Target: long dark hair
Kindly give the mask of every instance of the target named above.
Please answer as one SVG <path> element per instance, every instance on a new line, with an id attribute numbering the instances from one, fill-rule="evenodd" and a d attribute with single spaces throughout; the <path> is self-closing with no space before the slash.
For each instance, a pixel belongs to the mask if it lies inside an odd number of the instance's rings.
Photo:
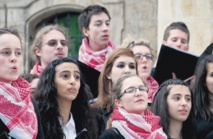
<path id="1" fill-rule="evenodd" d="M 207 64 L 209 63 L 213 63 L 213 55 L 209 55 L 205 57 L 204 57 L 197 66 L 196 69 L 196 74 L 195 72 L 196 79 L 195 81 L 192 89 L 195 97 L 195 116 L 197 120 L 203 120 L 208 121 L 212 119 L 212 113 L 209 108 L 210 107 L 209 94 L 210 93 L 206 85 L 207 68 Z"/>
<path id="2" fill-rule="evenodd" d="M 56 66 L 61 64 L 65 62 L 68 62 L 76 64 L 78 66 L 76 62 L 75 62 L 70 58 L 61 58 L 56 60 L 55 60 L 48 65 L 41 76 L 40 81 L 37 88 L 35 98 L 38 104 L 39 110 L 41 115 L 41 119 L 45 138 L 51 139 L 52 138 L 63 139 L 64 135 L 62 127 L 59 121 L 59 117 L 61 117 L 60 113 L 59 112 L 59 107 L 56 97 L 57 99 L 57 88 L 55 87 L 54 78 L 56 72 L 55 70 Z M 77 134 L 83 129 L 86 128 L 88 132 L 87 137 L 88 138 L 97 138 L 96 135 L 97 128 L 96 130 L 96 124 L 95 120 L 93 116 L 95 115 L 91 110 L 89 106 L 87 96 L 84 87 L 84 83 L 82 79 L 80 81 L 81 86 L 80 87 L 79 92 L 75 100 L 73 100 L 71 108 L 71 112 L 73 116 L 75 122 L 75 126 Z"/>
<path id="3" fill-rule="evenodd" d="M 151 109 L 154 114 L 160 116 L 161 118 L 160 124 L 163 128 L 164 131 L 168 136 L 169 134 L 170 118 L 168 111 L 167 98 L 172 87 L 170 86 L 173 85 L 182 85 L 186 86 L 190 89 L 187 83 L 184 82 L 184 81 L 177 79 L 169 79 L 161 84 L 158 91 L 155 96 L 152 105 Z M 191 99 L 192 105 L 190 113 L 187 119 L 183 122 L 183 126 L 181 131 L 183 139 L 191 139 L 195 138 L 195 131 L 194 116 L 193 97 L 192 91 L 190 90 L 191 94 Z"/>

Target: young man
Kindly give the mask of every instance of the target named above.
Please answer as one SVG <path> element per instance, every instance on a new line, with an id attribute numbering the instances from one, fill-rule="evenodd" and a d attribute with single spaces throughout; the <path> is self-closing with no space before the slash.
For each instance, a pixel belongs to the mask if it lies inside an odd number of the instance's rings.
<path id="1" fill-rule="evenodd" d="M 163 44 L 169 46 L 174 47 L 181 50 L 186 51 L 190 50 L 189 49 L 190 32 L 189 31 L 185 23 L 181 22 L 174 22 L 170 24 L 165 30 L 163 40 Z"/>
<path id="2" fill-rule="evenodd" d="M 97 5 L 91 5 L 84 9 L 79 16 L 78 20 L 80 29 L 84 35 L 84 40 L 83 38 L 82 43 L 79 50 L 78 61 L 80 68 L 86 83 L 88 84 L 92 92 L 94 97 L 97 97 L 98 93 L 98 80 L 100 73 L 101 70 L 105 60 L 108 55 L 115 47 L 113 43 L 109 40 L 110 30 L 110 20 L 111 18 L 109 13 L 107 9 L 104 7 Z"/>

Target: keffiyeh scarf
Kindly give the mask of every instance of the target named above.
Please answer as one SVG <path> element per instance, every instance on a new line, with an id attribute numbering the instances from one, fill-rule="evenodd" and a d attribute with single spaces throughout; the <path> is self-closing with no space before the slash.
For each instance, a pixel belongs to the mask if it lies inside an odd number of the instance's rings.
<path id="1" fill-rule="evenodd" d="M 111 51 L 115 49 L 115 45 L 111 42 L 109 41 L 105 49 L 104 49 L 100 51 L 93 51 L 89 45 L 88 41 L 85 37 L 82 41 L 82 44 L 79 50 L 79 61 L 80 61 L 89 66 L 99 71 L 101 71 L 102 68 L 105 60 L 108 55 L 109 55 Z"/>
<path id="2" fill-rule="evenodd" d="M 153 102 L 154 98 L 155 95 L 158 90 L 159 86 L 159 85 L 155 79 L 151 76 L 149 76 L 147 80 L 148 83 L 147 86 L 149 88 L 148 97 L 148 102 L 151 103 Z"/>
<path id="3" fill-rule="evenodd" d="M 10 130 L 9 135 L 17 139 L 36 139 L 37 134 L 38 130 L 38 125 L 36 115 L 35 113 L 33 104 L 31 100 L 31 96 L 30 87 L 29 83 L 25 80 L 19 77 L 16 81 L 11 84 L 0 82 L 0 118 L 8 128 Z"/>
<path id="4" fill-rule="evenodd" d="M 38 62 L 34 65 L 33 69 L 31 69 L 30 74 L 36 74 L 41 75 L 42 74 L 44 70 Z"/>
<path id="5" fill-rule="evenodd" d="M 159 116 L 155 116 L 151 111 L 147 110 L 145 111 L 143 116 L 137 114 L 129 113 L 125 110 L 124 109 L 119 107 L 115 107 L 113 112 L 112 123 L 112 127 L 113 127 L 117 128 L 124 137 L 128 139 L 166 139 L 167 137 L 165 133 L 163 132 L 162 128 L 159 124 L 160 118 Z"/>

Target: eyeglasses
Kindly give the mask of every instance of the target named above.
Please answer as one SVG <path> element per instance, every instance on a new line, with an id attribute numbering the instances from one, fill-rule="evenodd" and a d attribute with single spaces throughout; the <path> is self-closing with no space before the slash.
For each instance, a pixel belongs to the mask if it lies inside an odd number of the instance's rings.
<path id="1" fill-rule="evenodd" d="M 140 85 L 138 88 L 134 87 L 131 87 L 127 88 L 124 92 L 120 93 L 117 99 L 119 99 L 126 93 L 130 94 L 135 93 L 136 93 L 137 90 L 141 91 L 139 92 L 144 92 L 148 93 L 149 89 L 148 87 Z"/>
<path id="2" fill-rule="evenodd" d="M 63 47 L 68 46 L 68 41 L 64 40 L 60 40 L 58 41 L 54 39 L 50 40 L 46 43 L 44 43 L 52 47 L 58 46 L 58 43 L 60 43 Z"/>
<path id="3" fill-rule="evenodd" d="M 144 56 L 147 60 L 153 60 L 153 55 L 151 54 L 145 54 L 147 55 L 139 54 L 135 54 L 135 56 L 134 56 L 136 60 L 142 60 Z"/>

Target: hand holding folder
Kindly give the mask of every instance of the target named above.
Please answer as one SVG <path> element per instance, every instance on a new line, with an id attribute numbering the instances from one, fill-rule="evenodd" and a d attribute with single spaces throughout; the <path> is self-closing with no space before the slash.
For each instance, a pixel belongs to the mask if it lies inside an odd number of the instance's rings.
<path id="1" fill-rule="evenodd" d="M 176 49 L 168 46 L 162 45 L 160 51 L 158 58 L 158 59 L 153 77 L 156 79 L 159 84 L 163 83 L 165 80 L 170 79 L 175 77 L 179 79 L 185 80 L 193 76 L 194 74 L 194 72 L 198 58 L 198 56 L 196 56 L 187 52 Z M 173 72 L 174 74 L 172 74 Z M 173 75 L 175 74 L 175 76 Z"/>

